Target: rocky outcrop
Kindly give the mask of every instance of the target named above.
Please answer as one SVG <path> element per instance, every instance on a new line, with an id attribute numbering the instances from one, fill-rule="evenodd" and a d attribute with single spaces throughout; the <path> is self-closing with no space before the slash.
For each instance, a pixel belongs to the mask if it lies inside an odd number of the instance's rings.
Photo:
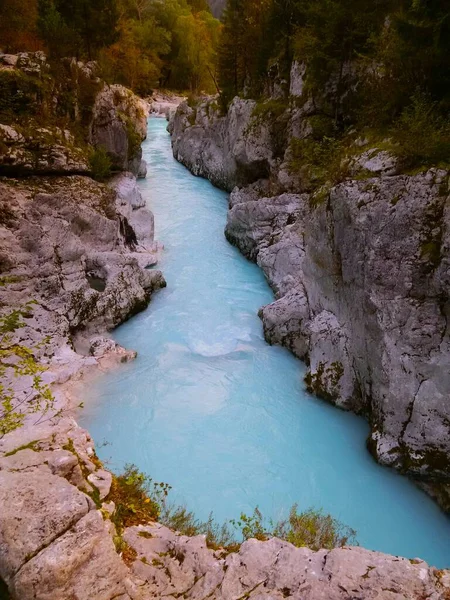
<path id="1" fill-rule="evenodd" d="M 165 284 L 161 272 L 143 268 L 156 262 L 156 254 L 153 246 L 153 217 L 143 205 L 134 180 L 127 176 L 123 177 L 129 189 L 134 190 L 135 206 L 131 209 L 131 200 L 116 194 L 105 186 L 85 177 L 72 176 L 56 179 L 0 180 L 0 204 L 2 208 L 2 222 L 0 226 L 0 260 L 3 275 L 11 282 L 0 290 L 2 304 L 8 306 L 20 306 L 33 298 L 37 303 L 27 327 L 20 330 L 20 337 L 36 342 L 50 335 L 52 351 L 72 341 L 76 334 L 100 332 L 111 329 L 146 306 L 153 291 Z M 131 214 L 129 222 L 124 205 L 127 200 Z"/>
<path id="2" fill-rule="evenodd" d="M 314 143 L 314 127 L 325 126 L 315 103 L 304 92 L 305 67 L 294 63 L 291 74 L 291 97 L 282 105 L 272 99 L 262 104 L 235 98 L 225 116 L 221 116 L 213 99 L 195 106 L 181 105 L 170 125 L 174 155 L 196 174 L 207 177 L 218 186 L 233 190 L 225 233 L 230 242 L 262 267 L 276 295 L 276 301 L 260 310 L 268 342 L 285 345 L 308 364 L 307 389 L 342 408 L 364 414 L 371 424 L 369 447 L 376 459 L 417 479 L 446 509 L 450 509 L 450 401 L 450 334 L 448 326 L 450 254 L 450 203 L 449 172 L 435 168 L 416 175 L 402 175 L 400 164 L 386 142 L 377 146 L 354 134 L 340 163 L 339 185 L 325 180 L 327 165 L 311 165 L 308 151 Z M 303 157 L 294 151 L 296 146 L 303 149 Z"/>
<path id="3" fill-rule="evenodd" d="M 192 107 L 186 102 L 182 103 L 169 124 L 174 155 L 176 159 L 187 167 L 196 175 L 206 177 L 219 187 L 230 191 L 235 185 L 244 185 L 269 175 L 273 156 L 270 132 L 263 122 L 252 118 L 256 105 L 255 101 L 234 99 L 226 116 L 221 116 L 219 106 L 216 100 L 205 100 Z"/>
<path id="4" fill-rule="evenodd" d="M 33 173 L 46 174 L 88 174 L 90 170 L 89 162 L 87 158 L 86 152 L 74 146 L 74 138 L 68 129 L 63 130 L 57 127 L 38 127 L 34 128 L 24 127 L 19 124 L 12 126 L 0 124 L 0 172 L 6 174 L 25 175 Z"/>
<path id="5" fill-rule="evenodd" d="M 146 103 L 137 97 L 129 90 L 120 85 L 105 86 L 95 98 L 90 129 L 90 136 L 89 141 L 96 147 L 103 147 L 111 158 L 113 168 L 122 171 L 130 170 L 135 176 L 141 173 L 143 168 L 141 164 L 142 156 L 141 144 L 147 134 L 147 124 L 148 108 Z"/>
<path id="6" fill-rule="evenodd" d="M 142 160 L 141 142 L 146 138 L 147 104 L 121 85 L 108 85 L 97 76 L 98 68 L 95 63 L 82 63 L 69 58 L 56 65 L 51 65 L 42 52 L 13 55 L 0 54 L 0 166 L 0 174 L 12 176 L 43 175 L 89 174 L 92 170 L 91 157 L 95 149 L 103 149 L 109 156 L 112 169 L 118 171 L 128 170 L 139 176 L 145 176 L 145 165 Z"/>
<path id="7" fill-rule="evenodd" d="M 233 193 L 226 231 L 227 238 L 262 267 L 277 296 L 275 303 L 260 309 L 267 341 L 288 346 L 296 355 L 309 363 L 308 386 L 311 391 L 341 407 L 367 415 L 372 427 L 370 446 L 379 461 L 421 478 L 445 481 L 449 474 L 448 400 L 450 392 L 448 373 L 449 338 L 445 306 L 448 301 L 448 247 L 450 240 L 448 226 L 448 174 L 443 171 L 430 171 L 425 174 L 346 182 L 333 188 L 321 205 L 311 205 L 308 195 L 285 194 L 277 197 L 245 200 L 243 192 Z"/>
<path id="8" fill-rule="evenodd" d="M 174 115 L 178 107 L 185 99 L 185 97 L 178 96 L 174 94 L 170 93 L 157 92 L 152 94 L 152 96 L 148 98 L 148 102 L 150 113 L 153 116 L 166 118 L 168 120 Z"/>
<path id="9" fill-rule="evenodd" d="M 373 599 L 378 598 L 397 600 L 418 600 L 422 598 L 444 599 L 450 584 L 449 573 L 429 569 L 427 565 L 419 560 L 400 559 L 354 547 L 314 552 L 306 548 L 297 548 L 290 544 L 275 538 L 265 542 L 252 539 L 242 544 L 238 553 L 228 554 L 208 549 L 203 535 L 192 538 L 178 535 L 164 527 L 157 525 L 130 527 L 125 534 L 125 540 L 137 551 L 137 557 L 132 567 L 134 573 L 141 580 L 140 590 L 144 597 L 159 597 L 229 600 L 239 598 L 283 598 L 290 597 L 300 600 L 348 600 L 355 598 Z"/>
<path id="10" fill-rule="evenodd" d="M 113 537 L 114 527 L 110 521 L 104 518 L 96 485 L 102 472 L 91 459 L 95 460 L 92 441 L 87 433 L 78 427 L 74 421 L 67 418 L 57 424 L 48 424 L 32 429 L 35 440 L 23 449 L 16 444 L 23 439 L 23 432 L 12 434 L 0 441 L 0 499 L 2 506 L 0 521 L 0 576 L 7 585 L 13 598 L 24 600 L 40 599 L 64 600 L 68 598 L 106 600 L 117 598 L 128 600 L 127 587 L 129 571 L 114 548 Z M 109 486 L 103 494 L 109 493 Z"/>

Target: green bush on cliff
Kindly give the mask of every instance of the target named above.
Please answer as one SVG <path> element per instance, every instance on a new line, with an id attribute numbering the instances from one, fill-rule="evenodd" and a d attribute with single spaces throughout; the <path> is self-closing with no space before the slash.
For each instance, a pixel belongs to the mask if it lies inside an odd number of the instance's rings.
<path id="1" fill-rule="evenodd" d="M 298 547 L 308 547 L 313 550 L 323 548 L 330 549 L 356 543 L 356 532 L 336 519 L 320 510 L 310 509 L 299 513 L 297 504 L 292 507 L 288 518 L 276 522 L 266 521 L 257 507 L 251 515 L 242 513 L 238 519 L 221 524 L 216 522 L 211 513 L 206 521 L 202 521 L 184 506 L 171 505 L 167 499 L 171 487 L 165 483 L 158 483 L 139 471 L 135 465 L 126 465 L 124 473 L 114 478 L 110 494 L 107 499 L 114 501 L 116 507 L 112 520 L 116 527 L 119 551 L 123 551 L 126 546 L 121 537 L 124 528 L 133 525 L 156 521 L 184 535 L 190 536 L 205 535 L 208 547 L 215 549 L 221 548 L 229 552 L 237 551 L 241 542 L 236 538 L 235 530 L 239 531 L 243 541 L 253 538 L 263 541 L 276 537 L 287 541 Z"/>
<path id="2" fill-rule="evenodd" d="M 127 464 L 122 474 L 113 478 L 110 496 L 109 499 L 113 500 L 116 506 L 114 514 L 113 520 L 119 533 L 126 527 L 147 521 L 155 520 L 160 516 L 162 502 L 171 488 L 168 484 L 155 482 L 148 476 L 140 472 L 136 466 Z"/>
<path id="3" fill-rule="evenodd" d="M 91 173 L 92 177 L 98 181 L 102 181 L 106 179 L 111 176 L 112 168 L 112 163 L 110 158 L 105 148 L 100 146 L 99 148 L 93 149 L 89 152 L 89 161 Z"/>
<path id="4" fill-rule="evenodd" d="M 322 139 L 314 139 L 313 137 L 304 139 L 292 138 L 290 148 L 290 154 L 289 169 L 292 174 L 302 173 L 305 185 L 312 188 L 321 186 L 328 182 L 334 184 L 339 182 L 346 176 L 345 162 L 343 162 L 344 155 L 344 151 L 341 140 L 337 138 L 324 136 Z"/>
<path id="5" fill-rule="evenodd" d="M 298 547 L 307 547 L 313 550 L 318 550 L 321 548 L 330 549 L 347 545 L 356 545 L 356 531 L 331 516 L 326 514 L 322 511 L 311 508 L 299 514 L 297 505 L 294 505 L 291 509 L 288 519 L 278 522 L 275 526 L 272 532 L 273 535 L 289 542 Z"/>
<path id="6" fill-rule="evenodd" d="M 450 119 L 442 115 L 437 104 L 433 102 L 425 94 L 416 94 L 413 98 L 411 105 L 404 109 L 393 130 L 393 137 L 397 145 L 397 153 L 405 162 L 407 167 L 414 167 L 424 165 L 428 166 L 450 161 Z"/>
<path id="7" fill-rule="evenodd" d="M 253 538 L 263 541 L 273 537 L 287 541 L 297 547 L 307 547 L 315 551 L 321 548 L 329 549 L 356 544 L 356 531 L 320 510 L 310 508 L 302 512 L 298 512 L 298 505 L 294 504 L 291 509 L 288 518 L 276 522 L 270 521 L 266 523 L 262 514 L 257 507 L 251 515 L 241 514 L 240 519 L 231 523 L 241 531 L 243 540 Z"/>

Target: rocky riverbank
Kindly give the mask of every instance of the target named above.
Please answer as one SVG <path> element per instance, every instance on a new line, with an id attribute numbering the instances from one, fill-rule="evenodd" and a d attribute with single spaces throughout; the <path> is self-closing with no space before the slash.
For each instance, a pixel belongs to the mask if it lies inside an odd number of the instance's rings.
<path id="1" fill-rule="evenodd" d="M 170 125 L 174 156 L 195 174 L 209 178 L 214 184 L 232 191 L 226 231 L 227 239 L 263 268 L 277 300 L 260 312 L 268 342 L 285 345 L 308 364 L 307 385 L 312 392 L 342 408 L 366 415 L 371 426 L 368 448 L 379 462 L 396 468 L 419 481 L 447 510 L 450 506 L 450 381 L 448 375 L 450 336 L 448 327 L 450 255 L 450 227 L 449 172 L 444 169 L 425 169 L 414 174 L 404 174 L 389 140 L 370 140 L 352 132 L 341 155 L 330 153 L 329 164 L 313 164 L 314 129 L 321 120 L 321 106 L 304 92 L 305 69 L 295 62 L 291 71 L 289 100 L 275 96 L 264 102 L 235 98 L 224 116 L 215 99 L 180 106 Z M 333 169 L 338 171 L 340 183 L 333 183 Z"/>
<path id="2" fill-rule="evenodd" d="M 33 375 L 12 378 L 13 402 L 26 416 L 23 426 L 0 438 L 0 490 L 2 508 L 0 518 L 0 575 L 15 598 L 115 597 L 127 569 L 114 549 L 110 526 L 96 509 L 111 485 L 111 474 L 92 462 L 93 446 L 88 434 L 78 427 L 73 417 L 81 399 L 72 394 L 72 382 L 98 367 L 105 369 L 134 358 L 135 352 L 122 349 L 106 336 L 108 331 L 147 306 L 153 292 L 166 284 L 160 271 L 145 269 L 157 262 L 158 247 L 154 240 L 153 214 L 147 209 L 136 184 L 136 175 L 144 175 L 145 167 L 141 159 L 141 142 L 146 136 L 146 106 L 126 88 L 105 85 L 95 74 L 95 64 L 63 62 L 64 75 L 54 72 L 43 54 L 0 55 L 0 76 L 2 81 L 0 141 L 0 258 L 2 283 L 0 294 L 3 315 L 27 305 L 22 325 L 15 329 L 12 342 L 30 350 L 45 370 L 40 376 L 44 384 L 50 385 L 53 396 L 45 413 L 34 412 Z M 91 178 L 100 149 L 108 167 L 117 173 L 106 185 Z M 55 553 L 59 557 L 56 571 L 46 560 Z"/>

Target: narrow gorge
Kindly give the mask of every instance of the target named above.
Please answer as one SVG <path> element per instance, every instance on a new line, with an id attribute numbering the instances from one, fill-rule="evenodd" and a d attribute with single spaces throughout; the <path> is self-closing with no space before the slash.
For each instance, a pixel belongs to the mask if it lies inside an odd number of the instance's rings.
<path id="1" fill-rule="evenodd" d="M 80 415 L 82 423 L 102 446 L 97 453 L 119 473 L 126 463 L 133 463 L 159 481 L 168 481 L 173 487 L 171 496 L 206 521 L 211 510 L 219 523 L 238 518 L 241 512 L 251 514 L 256 505 L 266 517 L 276 520 L 287 514 L 292 504 L 298 503 L 301 510 L 319 506 L 356 530 L 358 542 L 364 547 L 399 555 L 418 556 L 442 568 L 450 559 L 450 522 L 431 499 L 404 478 L 377 466 L 364 448 L 367 431 L 364 421 L 330 406 L 306 393 L 302 364 L 282 348 L 265 344 L 258 310 L 263 303 L 270 304 L 274 298 L 260 269 L 240 255 L 226 240 L 223 234 L 229 196 L 194 176 L 173 160 L 165 120 L 150 118 L 148 139 L 142 144 L 150 175 L 138 185 L 155 215 L 157 239 L 165 248 L 159 263 L 169 287 L 154 298 L 149 309 L 119 328 L 113 337 L 120 345 L 138 350 L 138 359 L 101 378 L 86 398 L 86 406 Z"/>
<path id="2" fill-rule="evenodd" d="M 314 600 L 447 600 L 450 596 L 449 445 L 449 173 L 443 164 L 414 170 L 403 167 L 388 138 L 376 139 L 349 128 L 343 146 L 317 158 L 315 141 L 321 97 L 310 98 L 305 65 L 293 60 L 287 93 L 279 91 L 287 82 L 271 72 L 270 90 L 257 101 L 237 96 L 226 104 L 218 97 L 188 98 L 176 110 L 101 79 L 98 63 L 66 59 L 51 62 L 41 51 L 0 55 L 0 286 L 2 342 L 0 460 L 0 597 L 15 600 L 283 599 Z M 326 547 L 271 535 L 248 517 L 257 505 L 270 521 L 286 518 L 293 503 L 300 512 L 318 508 L 355 529 L 359 547 L 336 535 Z M 207 522 L 211 511 L 219 522 L 241 519 L 242 539 L 216 545 L 204 533 L 158 522 L 169 484 L 171 497 Z M 148 118 L 152 108 L 170 113 L 169 134 L 164 119 Z M 159 482 L 152 497 L 141 470 Z"/>

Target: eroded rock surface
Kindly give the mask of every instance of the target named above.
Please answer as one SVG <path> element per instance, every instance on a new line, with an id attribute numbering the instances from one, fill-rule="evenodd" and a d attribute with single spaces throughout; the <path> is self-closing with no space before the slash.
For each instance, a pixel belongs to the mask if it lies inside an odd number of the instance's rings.
<path id="1" fill-rule="evenodd" d="M 123 200 L 105 186 L 84 177 L 73 176 L 57 179 L 14 180 L 4 179 L 0 181 L 0 203 L 3 208 L 3 221 L 0 225 L 0 258 L 3 275 L 11 278 L 11 283 L 1 289 L 2 303 L 11 306 L 21 306 L 31 299 L 37 301 L 32 317 L 27 320 L 28 327 L 20 331 L 21 336 L 29 336 L 36 341 L 46 335 L 51 335 L 51 347 L 46 353 L 52 354 L 78 331 L 101 332 L 112 328 L 147 305 L 152 292 L 165 284 L 160 272 L 144 270 L 143 266 L 156 263 L 156 255 L 149 243 L 153 238 L 153 215 L 140 204 L 133 213 L 143 213 L 142 238 L 140 230 L 136 232 L 123 214 Z"/>
<path id="2" fill-rule="evenodd" d="M 250 540 L 242 544 L 238 553 L 228 554 L 208 549 L 203 535 L 192 538 L 178 535 L 167 528 L 157 525 L 130 527 L 125 534 L 125 539 L 137 551 L 137 557 L 132 566 L 132 571 L 138 579 L 139 590 L 143 597 L 166 598 L 184 597 L 199 600 L 210 598 L 224 600 L 235 600 L 241 598 L 283 598 L 290 597 L 300 600 L 348 600 L 358 598 L 365 599 L 418 600 L 425 597 L 436 600 L 443 599 L 448 592 L 450 582 L 449 573 L 431 569 L 422 561 L 396 558 L 354 547 L 314 552 L 305 548 L 297 548 L 286 542 L 274 538 L 265 542 Z"/>
<path id="3" fill-rule="evenodd" d="M 105 85 L 96 97 L 93 108 L 92 121 L 90 127 L 90 140 L 95 147 L 101 147 L 105 148 L 112 160 L 113 167 L 122 171 L 128 170 L 137 175 L 144 169 L 141 163 L 142 156 L 141 143 L 147 136 L 147 124 L 148 108 L 146 103 L 137 97 L 129 90 L 120 85 Z"/>
<path id="4" fill-rule="evenodd" d="M 114 527 L 97 508 L 94 498 L 98 489 L 100 499 L 109 493 L 109 487 L 105 487 L 105 479 L 111 479 L 111 475 L 95 465 L 90 459 L 93 454 L 93 444 L 87 432 L 79 428 L 73 420 L 66 418 L 59 422 L 27 429 L 36 438 L 26 449 L 15 445 L 24 438 L 22 430 L 0 440 L 0 500 L 2 507 L 0 515 L 0 577 L 8 586 L 13 598 L 24 600 L 66 600 L 70 597 L 79 600 L 111 600 L 118 597 L 129 600 L 126 590 L 128 570 L 115 549 L 113 541 Z"/>
<path id="5" fill-rule="evenodd" d="M 270 130 L 262 120 L 251 120 L 256 104 L 253 100 L 235 99 L 231 105 L 227 115 L 221 118 L 217 102 L 206 100 L 191 108 L 187 102 L 182 103 L 169 124 L 174 155 L 177 160 L 186 166 L 196 175 L 207 177 L 217 186 L 229 190 L 236 185 L 243 185 L 268 176 L 273 153 Z"/>

